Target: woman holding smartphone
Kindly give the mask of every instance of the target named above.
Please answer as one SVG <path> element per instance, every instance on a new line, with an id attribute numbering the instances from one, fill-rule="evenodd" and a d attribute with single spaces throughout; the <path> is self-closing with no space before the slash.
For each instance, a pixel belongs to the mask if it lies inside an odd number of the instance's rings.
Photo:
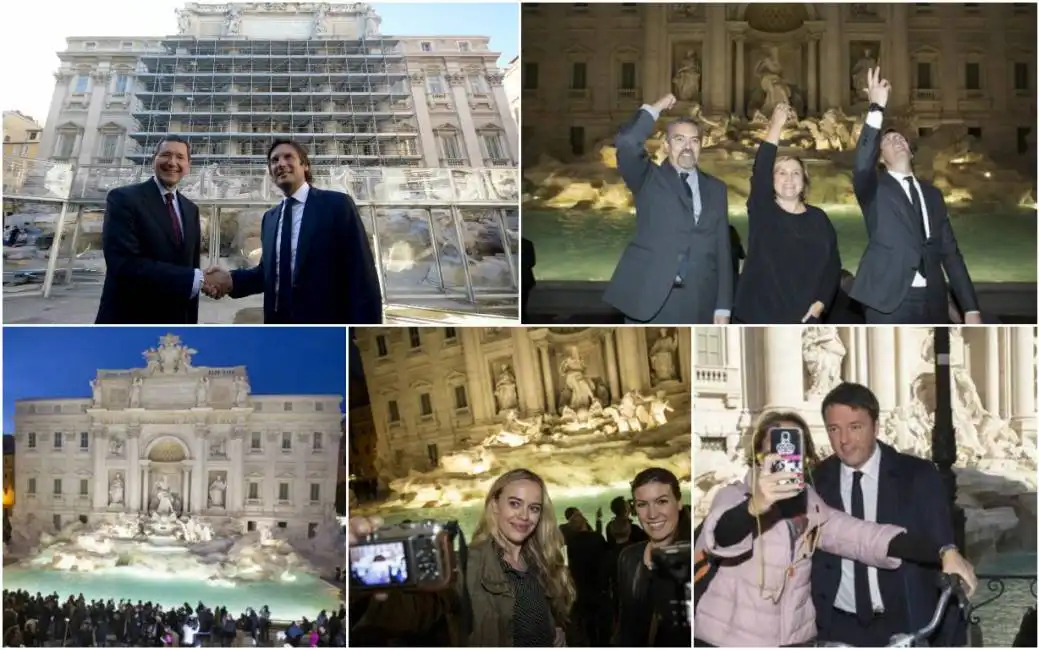
<path id="1" fill-rule="evenodd" d="M 718 558 L 718 569 L 698 603 L 695 614 L 695 646 L 809 646 L 816 638 L 815 613 L 810 590 L 811 561 L 816 548 L 882 569 L 896 569 L 902 560 L 940 564 L 943 572 L 961 575 L 971 592 L 976 584 L 973 569 L 958 552 L 947 552 L 939 558 L 939 544 L 911 536 L 901 527 L 860 520 L 826 505 L 811 487 L 811 468 L 819 463 L 806 422 L 797 413 L 766 413 L 755 427 L 747 457 L 751 468 L 745 481 L 724 487 L 716 495 L 695 546 Z M 779 428 L 800 430 L 802 439 L 803 472 L 770 472 L 778 458 L 770 449 L 770 430 Z"/>

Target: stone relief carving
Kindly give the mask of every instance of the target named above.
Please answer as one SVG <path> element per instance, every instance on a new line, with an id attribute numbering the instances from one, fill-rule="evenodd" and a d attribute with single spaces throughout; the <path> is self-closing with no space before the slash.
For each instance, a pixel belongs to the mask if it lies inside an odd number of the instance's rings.
<path id="1" fill-rule="evenodd" d="M 247 406 L 250 387 L 247 377 L 243 376 L 236 377 L 234 382 L 235 388 L 234 404 L 237 406 Z"/>
<path id="2" fill-rule="evenodd" d="M 192 369 L 191 360 L 193 355 L 198 352 L 180 343 L 180 337 L 172 334 L 168 334 L 160 338 L 160 346 L 156 348 L 150 348 L 142 354 L 147 363 L 146 370 L 147 374 L 175 374 L 186 373 Z"/>
<path id="3" fill-rule="evenodd" d="M 867 74 L 869 70 L 877 66 L 878 60 L 875 55 L 880 51 L 875 43 L 869 42 L 867 43 L 851 43 L 851 60 L 854 61 L 850 69 L 849 76 L 853 102 L 864 101 L 868 100 L 867 85 Z"/>
<path id="4" fill-rule="evenodd" d="M 178 30 L 178 34 L 185 34 L 190 33 L 192 21 L 192 16 L 189 11 L 181 9 L 182 10 L 177 10 Z"/>
<path id="5" fill-rule="evenodd" d="M 327 14 L 329 9 L 329 5 L 323 2 L 319 7 L 315 17 L 311 35 L 312 38 L 317 38 L 323 36 L 328 33 L 328 23 Z"/>
<path id="6" fill-rule="evenodd" d="M 673 90 L 677 99 L 684 101 L 691 101 L 699 98 L 702 67 L 700 60 L 695 50 L 688 49 L 681 60 L 675 62 L 675 72 L 672 78 Z"/>
<path id="7" fill-rule="evenodd" d="M 373 8 L 368 8 L 365 14 L 365 27 L 364 36 L 367 38 L 371 38 L 378 37 L 380 29 L 381 19 L 377 14 Z"/>
<path id="8" fill-rule="evenodd" d="M 852 20 L 867 22 L 880 21 L 881 19 L 876 6 L 868 3 L 851 3 L 849 6 L 849 15 Z"/>
<path id="9" fill-rule="evenodd" d="M 496 380 L 494 394 L 496 398 L 498 407 L 498 413 L 517 408 L 517 388 L 515 378 L 508 364 L 503 364 Z"/>
<path id="10" fill-rule="evenodd" d="M 241 27 L 241 8 L 233 4 L 228 7 L 225 22 L 225 35 L 232 36 L 240 35 L 239 34 Z"/>
<path id="11" fill-rule="evenodd" d="M 90 384 L 92 391 L 92 406 L 95 408 L 102 408 L 102 400 L 103 396 L 101 383 L 99 379 L 90 380 Z"/>
<path id="12" fill-rule="evenodd" d="M 122 474 L 117 472 L 111 481 L 109 488 L 109 506 L 116 505 L 122 505 L 124 497 L 124 486 Z"/>
<path id="13" fill-rule="evenodd" d="M 143 379 L 140 377 L 135 377 L 132 381 L 130 393 L 129 406 L 131 408 L 141 408 L 141 397 L 143 385 Z"/>
<path id="14" fill-rule="evenodd" d="M 196 406 L 203 407 L 208 405 L 209 397 L 210 381 L 208 376 L 204 376 L 199 381 L 196 390 Z"/>
<path id="15" fill-rule="evenodd" d="M 659 335 L 649 348 L 650 365 L 652 372 L 653 385 L 663 382 L 679 379 L 677 352 L 678 348 L 677 332 L 670 328 L 659 328 Z"/>
<path id="16" fill-rule="evenodd" d="M 125 442 L 119 435 L 113 435 L 109 441 L 109 455 L 115 457 L 122 457 L 124 454 L 124 448 Z"/>
<path id="17" fill-rule="evenodd" d="M 669 15 L 668 17 L 670 21 L 685 22 L 692 22 L 703 21 L 705 17 L 704 5 L 697 3 L 683 3 L 681 4 L 671 4 L 667 5 L 669 9 Z"/>
<path id="18" fill-rule="evenodd" d="M 839 336 L 836 326 L 811 326 L 804 329 L 802 335 L 802 352 L 809 380 L 809 384 L 805 397 L 809 401 L 822 399 L 827 393 L 841 382 L 842 361 L 847 351 Z"/>

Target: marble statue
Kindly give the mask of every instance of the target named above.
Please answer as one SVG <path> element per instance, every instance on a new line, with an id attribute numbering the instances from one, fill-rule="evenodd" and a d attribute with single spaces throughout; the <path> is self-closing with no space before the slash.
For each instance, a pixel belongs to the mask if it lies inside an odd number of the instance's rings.
<path id="1" fill-rule="evenodd" d="M 141 408 L 141 395 L 143 387 L 143 379 L 139 377 L 135 377 L 132 382 L 131 387 L 129 403 L 129 408 Z"/>
<path id="2" fill-rule="evenodd" d="M 178 28 L 178 34 L 186 34 L 190 31 L 191 25 L 191 14 L 186 10 L 177 10 Z"/>
<path id="3" fill-rule="evenodd" d="M 804 328 L 802 336 L 802 352 L 810 380 L 810 385 L 806 392 L 806 400 L 820 400 L 832 389 L 841 382 L 842 361 L 847 351 L 840 338 L 836 326 L 811 326 Z"/>
<path id="4" fill-rule="evenodd" d="M 116 473 L 111 482 L 109 488 L 109 501 L 108 505 L 122 505 L 124 496 L 124 485 L 121 473 Z"/>
<path id="5" fill-rule="evenodd" d="M 199 380 L 196 391 L 196 406 L 203 407 L 208 405 L 210 381 L 208 376 L 204 376 Z"/>
<path id="6" fill-rule="evenodd" d="M 761 89 L 764 95 L 764 103 L 760 109 L 763 114 L 770 115 L 777 104 L 790 102 L 790 87 L 782 78 L 782 66 L 779 60 L 778 48 L 774 45 L 770 45 L 766 49 L 764 54 L 755 67 L 755 74 L 759 79 Z"/>
<path id="7" fill-rule="evenodd" d="M 102 387 L 99 379 L 95 379 L 90 381 L 92 392 L 92 406 L 99 409 L 102 405 Z"/>
<path id="8" fill-rule="evenodd" d="M 109 455 L 118 457 L 123 455 L 124 447 L 124 440 L 117 435 L 113 435 L 109 441 Z"/>
<path id="9" fill-rule="evenodd" d="M 867 80 L 867 75 L 869 70 L 877 67 L 877 61 L 872 55 L 872 50 L 869 48 L 865 48 L 863 54 L 853 66 L 851 71 L 852 97 L 860 102 L 868 99 Z"/>
<path id="10" fill-rule="evenodd" d="M 191 370 L 191 357 L 198 351 L 181 344 L 179 336 L 168 334 L 160 338 L 160 346 L 156 348 L 151 348 L 142 353 L 147 362 L 147 370 L 150 374 L 159 373 L 166 374 L 185 373 Z"/>
<path id="11" fill-rule="evenodd" d="M 495 386 L 495 396 L 497 400 L 499 413 L 513 409 L 517 407 L 517 389 L 515 379 L 508 365 L 503 365 L 502 369 L 499 374 Z"/>
<path id="12" fill-rule="evenodd" d="M 224 500 L 226 489 L 226 484 L 220 476 L 219 476 L 209 485 L 209 503 L 210 507 L 220 508 L 224 508 Z"/>
<path id="13" fill-rule="evenodd" d="M 373 8 L 369 8 L 365 16 L 365 31 L 364 36 L 367 38 L 375 38 L 379 36 L 379 32 L 381 21 L 381 17 L 379 17 Z"/>
<path id="14" fill-rule="evenodd" d="M 233 4 L 230 4 L 225 21 L 225 35 L 230 36 L 235 36 L 239 35 L 241 26 L 241 9 Z"/>
<path id="15" fill-rule="evenodd" d="M 695 51 L 689 50 L 679 63 L 672 80 L 675 95 L 677 99 L 684 101 L 691 101 L 698 98 L 700 93 L 701 65 L 698 57 Z"/>
<path id="16" fill-rule="evenodd" d="M 657 391 L 655 397 L 650 404 L 650 413 L 652 420 L 653 427 L 667 425 L 667 418 L 666 413 L 674 410 L 670 403 L 666 398 L 666 391 Z"/>
<path id="17" fill-rule="evenodd" d="M 146 361 L 146 372 L 149 374 L 153 374 L 161 372 L 161 363 L 158 352 L 156 348 L 150 348 L 142 353 Z"/>
<path id="18" fill-rule="evenodd" d="M 595 398 L 595 392 L 591 383 L 585 374 L 585 365 L 576 346 L 569 346 L 567 355 L 559 365 L 559 374 L 564 378 L 563 404 L 575 409 L 588 408 Z"/>
<path id="19" fill-rule="evenodd" d="M 328 22 L 327 13 L 329 9 L 329 5 L 326 3 L 319 4 L 312 29 L 311 38 L 318 38 L 328 33 Z"/>
<path id="20" fill-rule="evenodd" d="M 172 494 L 168 484 L 167 478 L 164 474 L 159 476 L 155 486 L 155 493 L 154 500 L 156 505 L 154 511 L 156 514 L 163 515 L 173 514 L 174 510 Z"/>
<path id="21" fill-rule="evenodd" d="M 677 379 L 678 374 L 675 365 L 675 352 L 678 348 L 677 338 L 668 328 L 660 328 L 659 336 L 650 349 L 650 361 L 654 376 L 655 383 Z"/>
<path id="22" fill-rule="evenodd" d="M 243 406 L 247 405 L 250 386 L 248 379 L 244 376 L 239 376 L 235 378 L 235 398 L 234 402 L 236 406 Z"/>
<path id="23" fill-rule="evenodd" d="M 480 446 L 472 450 L 447 455 L 441 458 L 439 467 L 449 474 L 460 474 L 474 476 L 486 473 L 495 465 L 496 459 L 493 453 L 482 446 Z"/>

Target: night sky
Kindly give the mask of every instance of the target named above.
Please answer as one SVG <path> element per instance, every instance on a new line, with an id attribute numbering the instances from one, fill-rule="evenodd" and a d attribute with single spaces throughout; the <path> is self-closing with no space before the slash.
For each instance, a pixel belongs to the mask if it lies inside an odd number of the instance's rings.
<path id="1" fill-rule="evenodd" d="M 228 327 L 175 328 L 77 327 L 3 327 L 3 430 L 5 434 L 13 433 L 14 401 L 29 398 L 89 398 L 91 394 L 89 383 L 99 369 L 120 370 L 145 367 L 143 351 L 159 345 L 159 338 L 168 333 L 180 336 L 183 343 L 199 351 L 192 357 L 192 365 L 213 367 L 246 366 L 252 394 L 321 394 L 345 396 L 347 388 L 346 333 L 342 327 L 301 328 L 246 327 L 236 325 Z"/>

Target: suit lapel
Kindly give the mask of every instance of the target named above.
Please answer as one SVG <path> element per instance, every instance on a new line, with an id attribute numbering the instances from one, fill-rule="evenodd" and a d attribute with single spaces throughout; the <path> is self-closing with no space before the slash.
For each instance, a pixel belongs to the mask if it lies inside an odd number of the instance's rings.
<path id="1" fill-rule="evenodd" d="M 815 487 L 825 503 L 834 508 L 843 509 L 844 506 L 840 491 L 840 464 L 837 460 L 836 462 L 825 462 L 821 464 L 817 483 Z"/>
<path id="2" fill-rule="evenodd" d="M 896 465 L 896 453 L 894 449 L 879 442 L 881 452 L 881 456 L 878 474 L 878 483 L 876 517 L 878 523 L 896 524 L 898 521 L 899 477 Z"/>
<path id="3" fill-rule="evenodd" d="M 279 204 L 267 212 L 264 218 L 262 226 L 264 231 L 262 237 L 262 257 L 265 266 L 264 273 L 268 279 L 266 283 L 273 287 L 276 278 L 277 262 L 277 226 L 281 208 L 281 204 Z"/>
<path id="4" fill-rule="evenodd" d="M 308 255 L 312 240 L 316 233 L 319 207 L 317 204 L 320 200 L 320 193 L 311 185 L 306 201 L 304 205 L 297 246 L 296 261 L 292 279 L 298 279 L 302 268 Z"/>
<path id="5" fill-rule="evenodd" d="M 696 225 L 700 225 L 704 223 L 706 216 L 708 212 L 707 207 L 713 195 L 713 189 L 707 179 L 706 174 L 697 168 L 696 174 L 697 174 L 698 187 L 701 201 L 701 211 L 696 220 Z"/>
<path id="6" fill-rule="evenodd" d="M 185 258 L 189 257 L 194 248 L 196 236 L 200 236 L 200 221 L 197 209 L 191 204 L 179 193 L 176 194 L 180 211 L 182 224 L 183 249 L 185 252 Z"/>
<path id="7" fill-rule="evenodd" d="M 159 188 L 158 182 L 154 177 L 145 183 L 150 186 L 150 190 L 146 189 L 147 195 L 149 198 L 147 202 L 151 209 L 149 213 L 157 215 L 160 227 L 164 233 L 170 244 L 175 250 L 180 248 L 177 244 L 170 215 L 164 199 L 163 193 Z M 184 216 L 183 205 L 181 210 L 182 220 L 185 220 Z M 179 197 L 179 193 L 174 196 Z"/>
<path id="8" fill-rule="evenodd" d="M 880 174 L 881 182 L 886 183 L 892 193 L 895 194 L 895 199 L 904 223 L 914 237 L 919 237 L 920 229 L 916 223 L 917 215 L 909 197 L 901 183 L 885 171 Z M 921 200 L 926 200 L 921 190 Z"/>
<path id="9" fill-rule="evenodd" d="M 681 178 L 678 171 L 671 165 L 669 161 L 665 161 L 661 166 L 662 171 L 679 196 L 684 205 L 691 211 L 693 210 L 693 204 L 689 194 L 688 188 Z"/>

